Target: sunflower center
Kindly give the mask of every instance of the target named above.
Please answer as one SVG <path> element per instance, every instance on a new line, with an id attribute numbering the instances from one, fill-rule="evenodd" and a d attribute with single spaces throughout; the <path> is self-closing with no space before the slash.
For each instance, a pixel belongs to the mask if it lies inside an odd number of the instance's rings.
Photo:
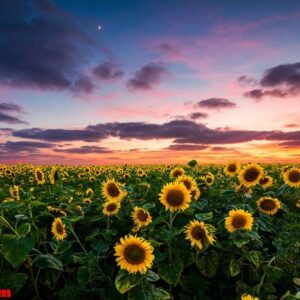
<path id="1" fill-rule="evenodd" d="M 240 215 L 236 216 L 235 216 L 232 221 L 232 226 L 235 228 L 241 228 L 245 226 L 246 222 L 245 218 L 242 216 L 238 216 Z"/>
<path id="2" fill-rule="evenodd" d="M 291 182 L 296 182 L 300 181 L 300 172 L 296 171 L 297 170 L 292 170 L 291 172 L 290 170 L 288 177 Z"/>
<path id="3" fill-rule="evenodd" d="M 57 233 L 62 234 L 64 233 L 64 228 L 61 222 L 58 222 L 56 225 L 56 229 Z"/>
<path id="4" fill-rule="evenodd" d="M 112 204 L 107 205 L 106 209 L 108 212 L 112 212 L 116 210 L 117 206 L 115 203 L 110 203 Z"/>
<path id="5" fill-rule="evenodd" d="M 244 179 L 249 182 L 255 181 L 259 175 L 259 170 L 256 168 L 252 167 L 247 170 L 246 171 L 244 175 Z"/>
<path id="6" fill-rule="evenodd" d="M 228 171 L 231 172 L 235 172 L 236 170 L 236 165 L 234 164 L 230 164 L 228 167 Z"/>
<path id="7" fill-rule="evenodd" d="M 148 217 L 148 213 L 143 211 L 144 210 L 138 210 L 137 214 L 137 218 L 142 222 L 143 222 L 147 221 Z"/>
<path id="8" fill-rule="evenodd" d="M 127 246 L 124 251 L 124 256 L 127 262 L 134 265 L 138 265 L 144 261 L 146 256 L 145 254 L 145 250 L 138 245 L 134 244 Z"/>
<path id="9" fill-rule="evenodd" d="M 211 183 L 212 182 L 212 178 L 211 177 L 207 177 L 206 180 L 207 183 Z"/>
<path id="10" fill-rule="evenodd" d="M 109 183 L 107 187 L 108 194 L 113 197 L 116 197 L 120 195 L 120 193 L 119 188 L 115 185 L 117 184 L 111 183 Z"/>
<path id="11" fill-rule="evenodd" d="M 267 177 L 263 177 L 265 178 L 260 179 L 259 183 L 262 185 L 266 184 L 267 182 L 268 184 L 269 179 Z"/>
<path id="12" fill-rule="evenodd" d="M 181 205 L 184 201 L 184 195 L 182 191 L 178 190 L 172 190 L 167 193 L 166 201 L 167 201 L 169 205 L 174 206 L 176 207 Z"/>
<path id="13" fill-rule="evenodd" d="M 267 211 L 271 211 L 276 208 L 276 205 L 274 201 L 270 199 L 266 199 L 264 200 L 260 203 L 260 207 L 264 210 Z"/>
<path id="14" fill-rule="evenodd" d="M 186 180 L 182 181 L 188 190 L 190 190 L 192 185 L 191 186 L 191 182 L 189 180 Z"/>
<path id="15" fill-rule="evenodd" d="M 205 230 L 200 226 L 195 226 L 191 231 L 191 235 L 195 240 L 199 240 L 203 241 L 206 236 Z"/>
<path id="16" fill-rule="evenodd" d="M 37 172 L 37 177 L 38 181 L 42 181 L 43 180 L 43 176 L 41 172 Z"/>
<path id="17" fill-rule="evenodd" d="M 173 176 L 177 177 L 182 175 L 182 171 L 180 170 L 176 170 L 173 172 Z"/>

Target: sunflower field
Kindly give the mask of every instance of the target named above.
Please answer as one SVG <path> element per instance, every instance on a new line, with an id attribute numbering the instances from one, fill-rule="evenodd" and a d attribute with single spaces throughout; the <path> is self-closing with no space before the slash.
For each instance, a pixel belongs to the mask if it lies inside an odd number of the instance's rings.
<path id="1" fill-rule="evenodd" d="M 164 300 L 168 299 L 197 300 L 223 299 L 262 300 L 285 300 L 300 299 L 300 166 L 296 164 L 266 164 L 229 162 L 224 165 L 200 165 L 194 160 L 185 165 L 64 166 L 0 165 L 0 288 L 11 291 L 13 299 L 96 299 Z"/>

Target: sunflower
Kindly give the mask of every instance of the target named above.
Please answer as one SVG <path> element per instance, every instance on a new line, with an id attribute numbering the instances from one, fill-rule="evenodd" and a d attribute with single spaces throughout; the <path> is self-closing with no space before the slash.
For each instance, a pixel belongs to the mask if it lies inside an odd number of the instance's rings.
<path id="1" fill-rule="evenodd" d="M 86 195 L 89 197 L 93 195 L 94 193 L 94 191 L 90 188 L 89 187 L 86 191 Z"/>
<path id="2" fill-rule="evenodd" d="M 251 296 L 252 295 L 247 294 L 243 294 L 241 297 L 241 300 L 259 300 L 259 298 Z"/>
<path id="3" fill-rule="evenodd" d="M 119 201 L 116 201 L 112 200 L 104 203 L 102 213 L 107 216 L 111 216 L 116 214 L 118 213 L 121 206 Z"/>
<path id="4" fill-rule="evenodd" d="M 130 273 L 140 273 L 145 274 L 152 265 L 154 259 L 153 250 L 154 250 L 150 243 L 146 241 L 142 238 L 130 235 L 128 235 L 123 238 L 121 238 L 119 243 L 114 247 L 115 251 L 116 261 L 118 265 L 121 269 L 125 269 Z"/>
<path id="5" fill-rule="evenodd" d="M 109 179 L 104 183 L 102 185 L 102 193 L 104 197 L 108 200 L 110 200 L 121 201 L 126 194 L 123 190 L 120 184 L 118 183 L 113 179 Z"/>
<path id="6" fill-rule="evenodd" d="M 229 215 L 225 218 L 225 226 L 228 232 L 232 233 L 233 232 L 238 229 L 251 230 L 253 225 L 254 219 L 251 213 L 243 210 L 241 209 L 234 209 L 229 211 Z"/>
<path id="7" fill-rule="evenodd" d="M 143 209 L 138 207 L 134 207 L 134 211 L 131 214 L 132 218 L 134 222 L 134 223 L 140 227 L 142 227 L 146 226 L 152 222 L 152 218 L 149 212 Z"/>
<path id="8" fill-rule="evenodd" d="M 256 203 L 257 207 L 260 211 L 269 215 L 273 215 L 277 213 L 277 211 L 281 208 L 281 204 L 279 200 L 275 198 L 269 197 L 261 197 Z"/>
<path id="9" fill-rule="evenodd" d="M 84 198 L 83 201 L 84 204 L 91 204 L 92 202 L 90 198 Z"/>
<path id="10" fill-rule="evenodd" d="M 205 177 L 204 179 L 205 183 L 207 186 L 211 186 L 214 182 L 214 175 L 212 173 L 208 173 Z"/>
<path id="11" fill-rule="evenodd" d="M 200 222 L 196 220 L 192 221 L 190 221 L 190 222 L 186 227 L 185 233 L 186 235 L 186 239 L 191 241 L 191 246 L 197 246 L 200 250 L 204 248 L 206 248 L 215 241 L 213 234 L 209 231 L 207 226 L 203 223 L 205 222 Z"/>
<path id="12" fill-rule="evenodd" d="M 263 189 L 265 189 L 269 187 L 273 184 L 273 178 L 270 176 L 263 176 L 265 177 L 261 177 L 261 180 L 260 178 L 259 183 Z"/>
<path id="13" fill-rule="evenodd" d="M 246 187 L 250 187 L 256 185 L 259 181 L 263 175 L 263 168 L 259 166 L 260 165 L 253 163 L 251 163 L 247 165 L 239 172 L 239 179 L 240 183 L 244 185 Z"/>
<path id="14" fill-rule="evenodd" d="M 169 183 L 164 186 L 161 191 L 160 195 L 160 202 L 165 206 L 166 210 L 170 210 L 171 212 L 179 210 L 184 210 L 188 208 L 191 200 L 191 196 L 189 192 L 183 183 L 179 183 L 175 182 L 176 183 Z"/>
<path id="15" fill-rule="evenodd" d="M 201 193 L 200 189 L 196 186 L 191 190 L 190 195 L 191 193 L 191 198 L 194 200 L 198 200 L 201 195 Z"/>
<path id="16" fill-rule="evenodd" d="M 296 188 L 300 187 L 300 168 L 298 168 L 294 167 L 284 172 L 283 175 L 284 182 L 291 187 L 296 187 Z"/>
<path id="17" fill-rule="evenodd" d="M 296 202 L 296 207 L 299 208 L 300 208 L 300 200 L 299 198 Z"/>
<path id="18" fill-rule="evenodd" d="M 52 167 L 50 173 L 48 177 L 50 182 L 52 185 L 56 183 L 58 180 L 58 171 L 56 167 Z"/>
<path id="19" fill-rule="evenodd" d="M 41 168 L 37 167 L 39 168 L 36 168 L 34 172 L 35 178 L 37 182 L 37 184 L 42 185 L 45 183 L 45 176 Z"/>
<path id="20" fill-rule="evenodd" d="M 180 167 L 175 167 L 175 168 L 171 170 L 170 175 L 172 177 L 178 177 L 184 175 L 185 173 L 184 169 Z"/>
<path id="21" fill-rule="evenodd" d="M 145 174 L 145 172 L 141 169 L 139 169 L 137 170 L 137 174 L 139 177 L 143 177 Z"/>
<path id="22" fill-rule="evenodd" d="M 14 198 L 16 200 L 20 200 L 20 191 L 19 186 L 15 185 L 13 186 L 11 186 L 9 190 L 11 198 Z"/>
<path id="23" fill-rule="evenodd" d="M 177 177 L 177 178 L 176 182 L 181 183 L 183 183 L 186 187 L 189 192 L 191 192 L 197 185 L 196 181 L 190 176 L 186 175 L 184 175 Z"/>
<path id="24" fill-rule="evenodd" d="M 56 240 L 61 240 L 65 239 L 67 235 L 66 231 L 65 226 L 60 218 L 55 218 L 55 219 L 52 224 L 51 232 L 52 232 Z"/>
<path id="25" fill-rule="evenodd" d="M 230 161 L 232 162 L 227 162 L 224 168 L 224 173 L 229 176 L 232 177 L 240 171 L 240 163 L 237 161 Z"/>

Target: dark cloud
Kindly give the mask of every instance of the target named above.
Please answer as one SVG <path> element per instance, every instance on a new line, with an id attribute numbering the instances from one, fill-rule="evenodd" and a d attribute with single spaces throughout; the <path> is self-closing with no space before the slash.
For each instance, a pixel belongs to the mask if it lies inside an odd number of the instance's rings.
<path id="1" fill-rule="evenodd" d="M 25 141 L 18 141 L 14 142 L 10 141 L 7 141 L 7 142 L 0 145 L 0 150 L 9 153 L 28 152 L 30 153 L 39 151 L 40 148 L 52 148 L 54 145 L 50 143 L 45 142 Z"/>
<path id="2" fill-rule="evenodd" d="M 60 9 L 50 1 L 44 0 L 38 0 L 26 1 L 18 0 L 10 1 L 0 0 L 0 83 L 20 88 L 34 88 L 52 90 L 70 90 L 76 92 L 90 93 L 94 87 L 89 77 L 83 77 L 89 58 L 95 50 L 95 44 L 80 28 L 73 19 L 71 15 Z"/>
<path id="3" fill-rule="evenodd" d="M 236 106 L 236 104 L 235 103 L 223 98 L 211 98 L 203 100 L 202 100 L 196 103 L 194 106 L 195 107 L 199 108 L 216 109 L 216 110 L 224 108 L 235 108 Z"/>
<path id="4" fill-rule="evenodd" d="M 101 153 L 112 153 L 113 151 L 105 147 L 94 146 L 90 146 L 86 145 L 88 146 L 82 146 L 77 148 L 61 149 L 54 149 L 55 152 L 60 152 L 74 154 L 82 154 Z"/>
<path id="5" fill-rule="evenodd" d="M 121 70 L 114 64 L 110 62 L 104 62 L 95 67 L 92 71 L 96 78 L 102 80 L 112 80 L 117 79 L 123 76 L 124 72 Z"/>
<path id="6" fill-rule="evenodd" d="M 203 150 L 208 148 L 209 147 L 205 145 L 189 144 L 173 144 L 166 148 L 166 149 L 170 150 L 181 151 L 192 151 Z"/>
<path id="7" fill-rule="evenodd" d="M 195 112 L 190 114 L 189 115 L 188 117 L 193 120 L 196 120 L 202 118 L 207 118 L 208 116 L 208 114 L 206 113 L 199 112 Z"/>
<path id="8" fill-rule="evenodd" d="M 300 146 L 300 140 L 293 140 L 291 141 L 279 143 L 280 146 L 287 147 L 287 148 L 290 147 L 294 148 L 296 146 Z"/>
<path id="9" fill-rule="evenodd" d="M 18 112 L 16 113 L 22 112 L 22 108 L 16 104 L 8 103 L 2 102 L 4 103 L 0 103 L 0 122 L 2 122 L 10 124 L 28 124 L 28 123 L 15 116 L 10 115 L 9 113 L 11 113 Z"/>
<path id="10" fill-rule="evenodd" d="M 167 54 L 174 54 L 178 55 L 180 52 L 177 46 L 168 42 L 162 42 L 164 43 L 159 44 L 157 48 L 162 52 L 166 53 Z"/>
<path id="11" fill-rule="evenodd" d="M 211 129 L 202 124 L 196 123 L 190 120 L 175 120 L 161 124 L 146 123 L 142 122 L 114 123 L 106 123 L 87 126 L 86 128 L 74 130 L 64 129 L 46 129 L 34 128 L 14 131 L 12 135 L 16 137 L 53 142 L 75 141 L 96 142 L 111 137 L 117 137 L 128 140 L 133 139 L 145 140 L 156 139 L 173 139 L 175 144 L 198 144 L 202 145 L 217 144 L 230 144 L 246 142 L 257 140 L 280 141 L 300 140 L 300 131 L 285 132 L 281 131 L 262 131 L 244 130 L 222 129 Z"/>
<path id="12" fill-rule="evenodd" d="M 300 126 L 298 124 L 290 123 L 291 124 L 286 124 L 285 127 L 288 128 L 295 128 Z"/>
<path id="13" fill-rule="evenodd" d="M 265 90 L 261 89 L 255 89 L 244 93 L 244 96 L 250 98 L 257 99 L 255 100 L 260 100 L 265 96 L 275 97 L 279 98 L 283 98 L 291 95 L 290 94 L 288 91 L 286 91 L 278 89 Z"/>
<path id="14" fill-rule="evenodd" d="M 259 100 L 266 96 L 272 97 L 283 98 L 290 96 L 296 96 L 300 94 L 300 62 L 289 64 L 282 64 L 265 70 L 264 74 L 259 82 L 262 88 L 259 89 L 251 90 L 244 93 L 244 96 L 252 98 Z"/>
<path id="15" fill-rule="evenodd" d="M 169 75 L 169 73 L 165 68 L 165 67 L 159 64 L 153 63 L 149 63 L 141 68 L 140 70 L 136 71 L 133 77 L 134 78 L 129 79 L 127 83 L 127 85 L 130 89 L 137 90 L 141 89 L 142 90 L 147 90 L 152 89 L 154 85 L 159 84 L 163 79 Z"/>
<path id="16" fill-rule="evenodd" d="M 217 146 L 215 147 L 211 147 L 211 150 L 214 151 L 218 152 L 218 151 L 222 152 L 227 151 L 231 151 L 234 149 L 230 148 L 229 148 Z"/>

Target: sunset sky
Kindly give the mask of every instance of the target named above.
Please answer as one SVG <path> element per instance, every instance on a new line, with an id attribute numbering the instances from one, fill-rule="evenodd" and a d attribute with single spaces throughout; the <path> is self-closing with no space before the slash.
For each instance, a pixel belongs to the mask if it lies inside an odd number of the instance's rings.
<path id="1" fill-rule="evenodd" d="M 28 0 L 0 0 L 0 163 L 28 162 L 38 164 L 54 164 L 184 163 L 194 158 L 200 162 L 223 162 L 234 159 L 245 161 L 279 162 L 300 161 L 300 0 L 267 1 L 259 0 L 230 1 L 154 0 L 127 1 L 107 0 L 66 1 Z"/>

